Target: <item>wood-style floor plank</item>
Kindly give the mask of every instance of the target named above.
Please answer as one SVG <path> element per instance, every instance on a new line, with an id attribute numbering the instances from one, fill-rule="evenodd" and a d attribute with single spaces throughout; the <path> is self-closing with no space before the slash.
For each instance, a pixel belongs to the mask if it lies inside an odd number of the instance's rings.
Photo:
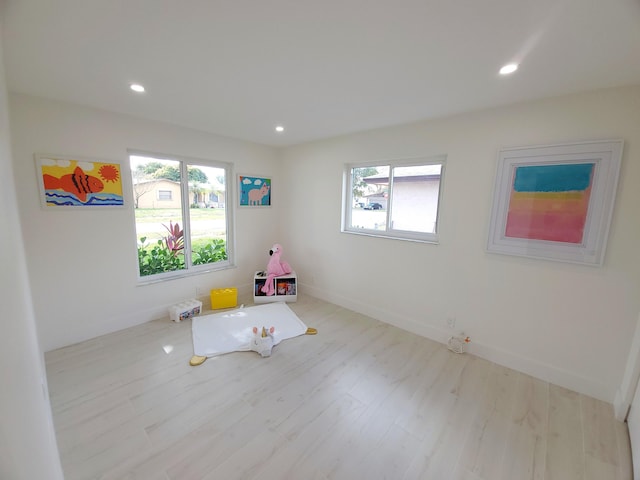
<path id="1" fill-rule="evenodd" d="M 513 407 L 518 372 L 496 365 L 492 369 L 487 380 L 487 385 L 484 396 L 479 399 L 480 406 L 463 449 L 460 463 L 468 470 L 481 478 L 492 479 L 498 478 L 502 462 L 506 458 L 505 450 L 509 432 L 511 411 Z"/>
<path id="2" fill-rule="evenodd" d="M 516 478 L 531 480 L 544 480 L 547 423 L 548 417 L 548 384 L 523 374 L 519 374 L 516 389 L 510 427 L 507 437 L 508 450 L 506 450 L 501 470 L 501 478 L 505 480 Z"/>
<path id="3" fill-rule="evenodd" d="M 612 406 L 468 354 L 454 354 L 442 345 L 315 298 L 299 294 L 297 303 L 289 305 L 307 325 L 318 329 L 318 335 L 293 338 L 276 345 L 270 358 L 262 358 L 252 352 L 238 352 L 210 359 L 197 368 L 187 365 L 192 352 L 190 322 L 155 321 L 51 352 L 45 356 L 56 433 L 66 480 L 281 480 L 394 479 L 417 480 L 570 480 L 574 479 L 627 480 L 632 478 L 627 426 L 614 420 Z"/>
<path id="4" fill-rule="evenodd" d="M 549 413 L 547 439 L 546 470 L 545 480 L 569 480 L 585 478 L 585 455 L 583 441 L 583 425 L 580 410 L 580 395 L 561 387 L 550 385 L 549 390 Z"/>

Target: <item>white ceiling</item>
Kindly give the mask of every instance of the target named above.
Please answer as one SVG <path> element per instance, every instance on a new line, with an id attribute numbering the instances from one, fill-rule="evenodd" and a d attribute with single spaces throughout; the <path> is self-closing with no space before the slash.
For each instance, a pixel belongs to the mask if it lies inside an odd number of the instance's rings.
<path id="1" fill-rule="evenodd" d="M 527 100 L 620 85 L 640 84 L 640 0 L 113 0 L 4 0 L 2 7 L 4 59 L 9 90 L 101 108 L 270 145 L 289 145 L 316 139 Z M 508 78 L 497 75 L 501 65 L 514 61 L 521 63 L 520 70 Z M 132 82 L 141 82 L 148 91 L 138 96 L 127 89 Z M 286 126 L 285 134 L 275 134 L 274 128 L 279 122 Z"/>

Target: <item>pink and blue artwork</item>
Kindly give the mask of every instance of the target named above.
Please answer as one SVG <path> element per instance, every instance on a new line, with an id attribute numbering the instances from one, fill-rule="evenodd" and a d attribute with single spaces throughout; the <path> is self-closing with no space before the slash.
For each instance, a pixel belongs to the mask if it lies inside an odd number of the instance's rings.
<path id="1" fill-rule="evenodd" d="M 270 178 L 239 175 L 239 202 L 240 206 L 271 206 L 271 180 Z"/>
<path id="2" fill-rule="evenodd" d="M 594 163 L 515 166 L 508 207 L 505 233 L 506 237 L 559 242 L 582 245 L 584 236 L 590 197 L 593 183 Z"/>

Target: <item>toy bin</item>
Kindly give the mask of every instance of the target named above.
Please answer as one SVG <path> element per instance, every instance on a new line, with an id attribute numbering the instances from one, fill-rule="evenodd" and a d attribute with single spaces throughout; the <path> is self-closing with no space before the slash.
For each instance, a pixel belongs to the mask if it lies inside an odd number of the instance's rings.
<path id="1" fill-rule="evenodd" d="M 211 308 L 214 309 L 232 308 L 237 306 L 237 288 L 225 288 L 223 289 L 212 289 L 210 293 L 211 303 Z"/>
<path id="2" fill-rule="evenodd" d="M 267 276 L 265 272 L 256 272 L 254 276 L 254 303 L 279 302 L 297 302 L 297 276 L 295 272 L 276 277 L 272 281 L 274 294 L 268 297 L 262 290 L 267 280 Z"/>
<path id="3" fill-rule="evenodd" d="M 174 305 L 169 308 L 169 313 L 170 319 L 175 322 L 179 322 L 186 319 L 191 318 L 199 314 L 202 310 L 202 302 L 195 299 L 192 299 L 187 301 L 179 303 Z"/>

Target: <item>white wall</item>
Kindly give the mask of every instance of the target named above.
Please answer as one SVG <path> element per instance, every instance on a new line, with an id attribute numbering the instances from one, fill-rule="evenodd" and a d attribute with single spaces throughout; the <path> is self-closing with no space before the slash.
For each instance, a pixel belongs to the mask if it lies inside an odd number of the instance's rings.
<path id="1" fill-rule="evenodd" d="M 7 97 L 1 44 L 0 47 L 0 206 L 0 224 L 2 228 L 0 239 L 0 301 L 2 315 L 2 329 L 0 340 L 0 478 L 10 480 L 24 480 L 39 479 L 62 480 L 63 476 L 58 455 L 47 391 L 43 357 L 38 343 L 19 220 L 11 159 Z"/>
<path id="2" fill-rule="evenodd" d="M 46 211 L 40 208 L 34 153 L 63 154 L 121 162 L 123 174 L 128 174 L 128 149 L 180 155 L 200 159 L 233 162 L 237 173 L 273 176 L 274 185 L 279 185 L 280 160 L 275 149 L 165 124 L 137 119 L 103 111 L 16 94 L 10 96 L 12 135 L 18 201 L 39 335 L 45 351 L 70 344 L 167 315 L 167 305 L 195 296 L 197 287 L 207 296 L 210 289 L 233 286 L 249 290 L 255 270 L 266 268 L 269 247 L 278 240 L 276 236 L 280 204 L 267 209 L 238 209 L 236 217 L 236 260 L 237 268 L 144 286 L 137 286 L 137 265 L 134 212 L 130 196 L 126 209 L 54 211 Z"/>
<path id="3" fill-rule="evenodd" d="M 611 402 L 620 383 L 640 306 L 640 256 L 637 252 L 640 224 L 636 211 L 640 200 L 640 86 L 564 97 L 330 139 L 280 151 L 183 128 L 16 94 L 11 96 L 12 136 L 17 193 L 38 331 L 45 351 L 166 315 L 167 305 L 212 288 L 234 285 L 248 290 L 254 270 L 266 266 L 266 251 L 275 242 L 283 243 L 287 260 L 297 269 L 304 291 L 442 341 L 448 336 L 445 319 L 454 316 L 460 329 L 471 335 L 475 353 L 553 382 Z M 266 175 L 274 178 L 274 207 L 267 209 L 237 209 L 237 269 L 137 287 L 133 207 L 122 210 L 49 212 L 40 209 L 33 156 L 35 152 L 74 155 L 120 162 L 127 167 L 127 148 L 234 162 L 237 173 Z M 622 137 L 626 142 L 616 206 L 604 267 L 597 268 L 489 254 L 485 250 L 498 148 Z M 440 245 L 433 245 L 340 234 L 343 163 L 394 158 L 429 156 L 448 154 L 440 224 Z"/>
<path id="4" fill-rule="evenodd" d="M 284 150 L 283 181 L 287 201 L 282 242 L 287 244 L 291 263 L 295 265 L 304 291 L 444 342 L 448 335 L 446 317 L 456 317 L 457 326 L 472 337 L 472 352 L 544 379 L 611 402 L 621 381 L 640 306 L 640 256 L 638 248 L 640 225 L 640 86 L 563 97 L 352 135 L 292 147 Z M 615 211 L 604 266 L 598 268 L 485 253 L 498 151 L 501 147 L 548 144 L 623 137 L 625 146 Z M 425 156 L 448 155 L 441 210 L 439 246 L 340 233 L 342 173 L 343 163 Z"/>

